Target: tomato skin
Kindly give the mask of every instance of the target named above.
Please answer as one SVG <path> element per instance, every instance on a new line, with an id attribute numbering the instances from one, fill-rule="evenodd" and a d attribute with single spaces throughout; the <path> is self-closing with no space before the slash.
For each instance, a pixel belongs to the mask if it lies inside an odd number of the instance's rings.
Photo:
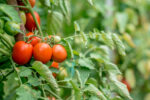
<path id="1" fill-rule="evenodd" d="M 36 0 L 29 0 L 30 4 L 32 7 L 33 8 L 36 2 Z M 24 2 L 23 4 L 22 0 L 17 0 L 18 4 L 22 6 L 24 6 Z"/>
<path id="2" fill-rule="evenodd" d="M 30 44 L 32 44 L 33 47 L 42 40 L 39 37 L 36 37 L 36 36 L 31 37 L 28 39 L 28 41 L 31 41 L 31 43 Z M 31 35 L 34 35 L 34 33 L 30 32 L 26 34 L 26 36 L 31 36 Z M 31 40 L 32 40 L 32 41 Z"/>
<path id="3" fill-rule="evenodd" d="M 48 68 L 55 67 L 53 68 L 59 69 L 59 63 L 58 63 L 54 61 L 53 61 L 51 66 Z"/>
<path id="4" fill-rule="evenodd" d="M 46 63 L 51 59 L 52 55 L 52 48 L 46 43 L 39 43 L 35 45 L 33 49 L 33 55 L 35 60 L 43 62 L 45 64 Z"/>
<path id="5" fill-rule="evenodd" d="M 35 22 L 33 18 L 31 13 L 26 13 L 26 22 L 25 27 L 30 31 L 35 31 L 33 30 L 37 29 L 37 27 Z M 34 11 L 34 13 L 39 25 L 40 25 L 40 17 L 38 13 Z"/>
<path id="6" fill-rule="evenodd" d="M 49 68 L 53 67 L 54 68 L 59 69 L 59 63 L 58 63 L 54 61 L 53 61 L 51 66 Z M 56 73 L 52 73 L 55 78 L 56 78 L 57 74 Z"/>
<path id="7" fill-rule="evenodd" d="M 121 82 L 125 84 L 126 85 L 129 92 L 131 91 L 131 88 L 128 82 L 124 79 L 123 78 Z"/>
<path id="8" fill-rule="evenodd" d="M 56 100 L 55 97 L 48 97 L 48 100 Z"/>
<path id="9" fill-rule="evenodd" d="M 30 44 L 28 44 L 23 41 L 20 41 L 16 42 L 13 48 L 12 57 L 14 61 L 15 62 L 20 65 L 23 65 L 28 63 L 32 56 L 33 46 Z"/>
<path id="10" fill-rule="evenodd" d="M 67 57 L 67 52 L 63 46 L 59 44 L 57 44 L 53 46 L 52 51 L 52 55 L 53 53 L 52 58 L 53 60 L 59 63 L 63 62 Z"/>

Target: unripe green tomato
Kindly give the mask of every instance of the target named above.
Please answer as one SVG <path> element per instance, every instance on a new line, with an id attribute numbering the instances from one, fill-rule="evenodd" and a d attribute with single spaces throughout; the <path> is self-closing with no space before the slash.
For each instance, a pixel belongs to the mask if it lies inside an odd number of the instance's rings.
<path id="1" fill-rule="evenodd" d="M 60 36 L 54 36 L 54 41 L 57 43 L 61 41 L 61 40 Z"/>
<path id="2" fill-rule="evenodd" d="M 20 32 L 20 25 L 18 23 L 14 22 L 12 22 L 8 21 L 8 23 L 7 21 L 4 27 L 4 29 L 6 32 L 7 33 L 14 36 L 15 35 Z"/>
<path id="3" fill-rule="evenodd" d="M 3 29 L 4 25 L 4 22 L 1 18 L 0 20 L 0 29 Z"/>
<path id="4" fill-rule="evenodd" d="M 20 11 L 19 14 L 20 12 L 20 16 L 22 21 L 25 26 L 26 22 L 26 16 L 24 11 Z"/>
<path id="5" fill-rule="evenodd" d="M 68 74 L 65 68 L 61 67 L 59 68 L 60 72 L 58 74 L 58 79 L 60 80 L 64 80 L 68 75 Z"/>

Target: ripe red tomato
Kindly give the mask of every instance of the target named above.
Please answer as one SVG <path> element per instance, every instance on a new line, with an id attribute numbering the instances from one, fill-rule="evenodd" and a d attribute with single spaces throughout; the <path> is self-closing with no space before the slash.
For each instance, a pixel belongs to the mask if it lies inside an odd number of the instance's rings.
<path id="1" fill-rule="evenodd" d="M 32 46 L 34 46 L 42 40 L 39 37 L 34 36 L 29 38 L 29 40 L 28 41 L 31 41 Z M 31 35 L 34 35 L 34 33 L 30 32 L 26 34 L 26 36 L 31 36 Z M 31 41 L 32 40 L 32 41 Z"/>
<path id="2" fill-rule="evenodd" d="M 57 62 L 60 63 L 64 61 L 67 57 L 67 52 L 63 46 L 59 44 L 55 45 L 54 45 L 52 49 L 52 59 Z"/>
<path id="3" fill-rule="evenodd" d="M 36 0 L 29 0 L 30 4 L 32 7 L 33 8 L 36 2 Z M 19 5 L 24 6 L 24 2 L 23 4 L 22 0 L 17 0 L 18 4 Z"/>
<path id="4" fill-rule="evenodd" d="M 26 23 L 25 27 L 30 31 L 34 31 L 37 27 L 35 22 L 33 18 L 31 13 L 26 13 Z M 39 25 L 40 25 L 40 17 L 38 13 L 34 11 L 34 13 Z"/>
<path id="5" fill-rule="evenodd" d="M 49 68 L 53 67 L 54 68 L 59 69 L 59 63 L 58 63 L 54 61 L 53 61 L 51 66 Z M 56 73 L 52 73 L 55 78 L 57 75 Z"/>
<path id="6" fill-rule="evenodd" d="M 51 66 L 50 67 L 50 68 L 53 67 L 57 69 L 59 68 L 59 63 L 58 63 L 54 61 L 53 61 Z"/>
<path id="7" fill-rule="evenodd" d="M 121 82 L 125 84 L 126 85 L 129 92 L 131 91 L 131 88 L 128 82 L 124 79 L 123 78 Z"/>
<path id="8" fill-rule="evenodd" d="M 52 55 L 52 48 L 48 45 L 50 44 L 44 43 L 39 43 L 35 45 L 33 49 L 33 53 L 34 59 L 40 61 L 44 63 L 46 63 L 51 59 Z"/>
<path id="9" fill-rule="evenodd" d="M 56 100 L 55 97 L 48 97 L 48 100 Z"/>
<path id="10" fill-rule="evenodd" d="M 30 44 L 28 44 L 23 41 L 20 41 L 16 42 L 16 43 L 13 48 L 12 57 L 14 61 L 15 62 L 20 65 L 24 65 L 24 64 L 28 63 L 32 56 L 33 46 Z"/>

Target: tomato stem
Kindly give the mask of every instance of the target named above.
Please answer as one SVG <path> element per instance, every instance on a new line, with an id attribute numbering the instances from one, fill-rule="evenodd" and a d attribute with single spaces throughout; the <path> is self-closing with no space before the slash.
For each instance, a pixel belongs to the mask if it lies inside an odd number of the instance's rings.
<path id="1" fill-rule="evenodd" d="M 63 38 L 65 40 L 66 40 L 78 37 L 82 37 L 84 35 L 78 34 L 80 35 L 74 35 Z M 85 36 L 90 36 L 90 34 L 85 34 Z M 101 34 L 95 33 L 95 35 L 99 35 Z"/>
<path id="2" fill-rule="evenodd" d="M 26 6 L 22 6 L 14 5 L 8 5 L 11 6 L 21 8 L 25 8 L 29 9 L 30 8 Z"/>
<path id="3" fill-rule="evenodd" d="M 18 72 L 16 69 L 16 65 L 13 61 L 12 57 L 10 57 L 10 60 L 12 64 L 12 66 L 16 73 L 19 80 L 20 87 L 22 84 L 22 82 Z"/>
<path id="4" fill-rule="evenodd" d="M 29 2 L 29 0 L 25 0 L 27 1 L 27 4 L 28 8 L 32 15 L 38 29 L 41 36 L 43 37 L 43 33 L 39 24 L 38 23 L 37 19 L 36 18 L 33 10 Z"/>

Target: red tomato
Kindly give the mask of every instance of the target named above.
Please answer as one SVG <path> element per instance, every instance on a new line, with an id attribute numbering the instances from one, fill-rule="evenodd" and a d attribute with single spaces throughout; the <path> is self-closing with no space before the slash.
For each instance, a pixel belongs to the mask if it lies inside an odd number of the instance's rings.
<path id="1" fill-rule="evenodd" d="M 67 57 L 67 52 L 63 46 L 59 44 L 55 45 L 54 45 L 52 49 L 52 59 L 57 62 L 60 63 L 64 61 Z"/>
<path id="2" fill-rule="evenodd" d="M 31 6 L 34 7 L 34 6 L 36 2 L 36 0 L 29 0 Z M 24 2 L 23 4 L 22 0 L 17 0 L 18 4 L 19 5 L 24 6 Z"/>
<path id="3" fill-rule="evenodd" d="M 39 43 L 35 45 L 33 49 L 33 53 L 34 59 L 40 61 L 44 63 L 46 63 L 51 59 L 52 55 L 52 48 L 46 43 Z"/>
<path id="4" fill-rule="evenodd" d="M 131 88 L 128 82 L 124 79 L 123 78 L 121 82 L 125 84 L 126 85 L 129 92 L 131 91 Z"/>
<path id="5" fill-rule="evenodd" d="M 48 97 L 48 100 L 56 100 L 55 97 Z"/>
<path id="6" fill-rule="evenodd" d="M 51 66 L 50 67 L 50 68 L 53 67 L 57 69 L 59 69 L 59 63 L 58 63 L 54 61 L 53 61 Z"/>
<path id="7" fill-rule="evenodd" d="M 33 18 L 31 13 L 26 13 L 26 23 L 25 27 L 30 31 L 34 31 L 37 27 L 35 22 Z M 40 25 L 40 17 L 38 13 L 34 11 L 34 13 L 39 25 Z"/>
<path id="8" fill-rule="evenodd" d="M 28 41 L 31 41 L 32 46 L 34 46 L 42 40 L 39 37 L 34 36 L 29 38 L 29 40 Z M 31 36 L 31 35 L 34 35 L 34 33 L 30 32 L 26 34 L 26 36 Z M 32 40 L 32 41 L 31 41 Z"/>
<path id="9" fill-rule="evenodd" d="M 32 56 L 33 46 L 30 44 L 28 44 L 23 41 L 20 41 L 16 42 L 16 43 L 13 48 L 12 57 L 14 61 L 15 62 L 20 65 L 24 65 L 24 64 L 28 63 Z"/>
<path id="10" fill-rule="evenodd" d="M 53 61 L 51 66 L 49 68 L 53 67 L 54 68 L 59 69 L 59 63 Z M 57 75 L 56 73 L 52 73 L 55 78 Z"/>

